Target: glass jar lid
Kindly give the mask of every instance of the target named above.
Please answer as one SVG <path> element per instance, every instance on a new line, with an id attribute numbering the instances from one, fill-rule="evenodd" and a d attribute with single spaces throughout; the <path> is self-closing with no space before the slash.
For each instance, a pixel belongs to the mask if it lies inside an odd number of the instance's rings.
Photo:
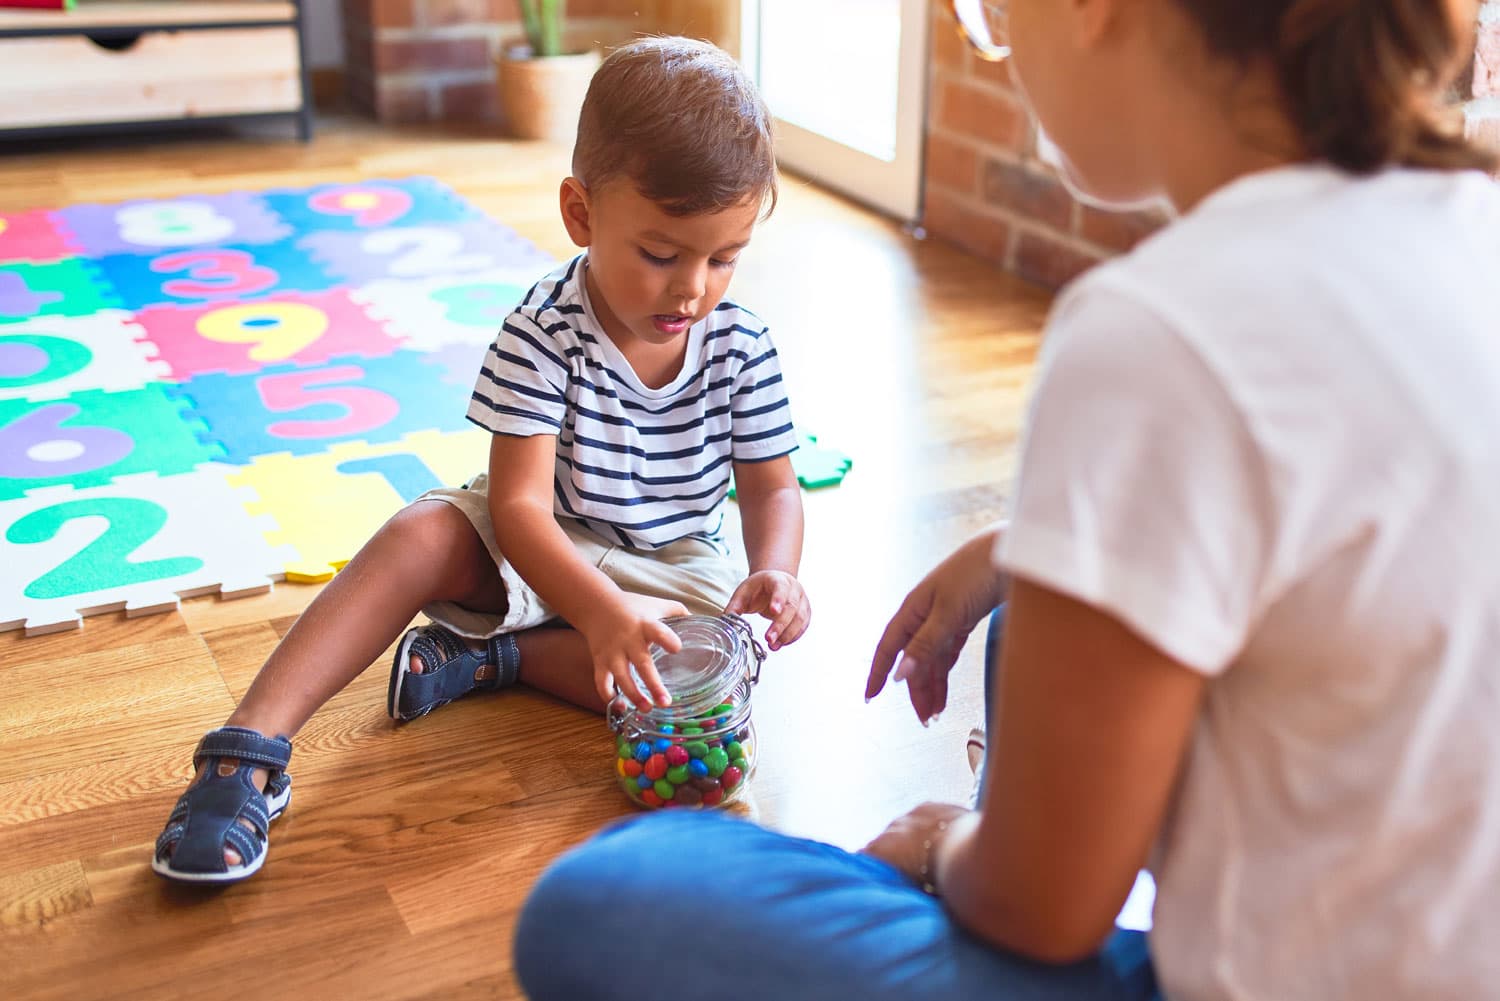
<path id="1" fill-rule="evenodd" d="M 758 680 L 760 663 L 765 655 L 745 621 L 738 616 L 730 614 L 720 617 L 696 615 L 663 620 L 681 639 L 681 649 L 672 654 L 653 643 L 650 653 L 661 680 L 672 698 L 672 706 L 653 709 L 653 714 L 665 717 L 682 717 L 698 715 L 722 703 L 742 680 L 749 676 L 752 683 Z M 641 679 L 632 666 L 638 684 Z"/>

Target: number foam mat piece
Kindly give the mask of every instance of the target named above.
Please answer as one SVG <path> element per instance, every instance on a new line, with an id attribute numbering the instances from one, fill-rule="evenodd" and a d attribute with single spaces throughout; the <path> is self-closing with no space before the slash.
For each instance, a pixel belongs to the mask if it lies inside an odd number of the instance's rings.
<path id="1" fill-rule="evenodd" d="M 296 553 L 267 542 L 270 521 L 247 510 L 257 499 L 249 488 L 231 486 L 224 470 L 208 468 L 180 475 L 139 474 L 117 478 L 105 486 L 82 489 L 56 487 L 34 490 L 22 499 L 0 504 L 0 537 L 4 544 L 8 582 L 20 581 L 20 594 L 8 593 L 0 604 L 0 631 L 25 626 L 29 636 L 79 627 L 81 616 L 122 609 L 131 617 L 176 609 L 179 597 L 212 593 L 239 596 L 267 591 Z"/>
<path id="2" fill-rule="evenodd" d="M 277 526 L 266 535 L 269 541 L 296 553 L 296 559 L 285 567 L 285 578 L 301 583 L 330 579 L 390 514 L 430 489 L 444 485 L 461 485 L 483 467 L 488 457 L 489 433 L 471 426 L 466 430 L 450 432 L 422 431 L 383 445 L 337 444 L 320 453 L 304 455 L 262 455 L 230 479 L 231 484 L 251 490 L 260 500 L 248 507 L 251 513 L 274 519 Z"/>
<path id="3" fill-rule="evenodd" d="M 433 179 L 421 177 L 0 213 L 0 562 L 0 629 L 37 634 L 80 627 L 86 615 L 121 609 L 131 616 L 173 609 L 184 595 L 256 593 L 282 579 L 325 580 L 398 508 L 433 485 L 460 485 L 485 467 L 488 436 L 465 421 L 469 389 L 502 315 L 554 264 L 549 257 Z"/>
<path id="4" fill-rule="evenodd" d="M 186 595 L 258 593 L 279 580 L 327 580 L 399 508 L 435 485 L 461 485 L 486 465 L 489 435 L 465 422 L 469 391 L 503 316 L 554 263 L 545 254 L 432 178 L 411 178 L 0 213 L 0 566 L 0 631 L 23 628 L 28 635 L 78 628 L 86 615 L 121 609 L 131 616 L 170 610 Z M 834 482 L 849 466 L 840 454 L 808 447 L 792 461 L 820 460 L 805 485 Z"/>

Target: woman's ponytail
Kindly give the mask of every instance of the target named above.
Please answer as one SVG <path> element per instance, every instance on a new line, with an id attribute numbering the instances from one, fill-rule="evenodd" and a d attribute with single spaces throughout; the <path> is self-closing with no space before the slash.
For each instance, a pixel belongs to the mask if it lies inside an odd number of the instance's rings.
<path id="1" fill-rule="evenodd" d="M 1446 169 L 1496 169 L 1496 157 L 1467 142 L 1452 86 L 1470 63 L 1477 12 L 1467 0 L 1177 0 L 1202 26 L 1213 53 L 1245 62 L 1265 57 L 1273 67 L 1289 114 L 1308 155 L 1360 174 L 1394 165 Z"/>

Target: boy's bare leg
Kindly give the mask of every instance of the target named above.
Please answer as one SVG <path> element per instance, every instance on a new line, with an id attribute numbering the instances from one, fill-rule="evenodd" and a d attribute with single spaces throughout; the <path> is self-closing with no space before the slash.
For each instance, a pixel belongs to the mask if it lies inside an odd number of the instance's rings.
<path id="1" fill-rule="evenodd" d="M 294 736 L 318 708 L 365 670 L 396 638 L 423 606 L 437 600 L 454 601 L 476 610 L 503 612 L 506 602 L 499 573 L 478 534 L 461 511 L 439 500 L 412 504 L 390 519 L 313 601 L 274 650 L 226 724 L 243 727 L 268 735 Z M 232 775 L 239 762 L 227 758 L 220 763 L 221 774 Z M 225 858 L 230 865 L 240 864 L 239 854 L 226 847 Z M 268 774 L 257 768 L 254 783 L 263 790 Z"/>
<path id="2" fill-rule="evenodd" d="M 503 612 L 505 599 L 499 574 L 482 540 L 462 513 L 442 501 L 427 501 L 406 508 L 386 523 L 306 609 L 271 655 L 227 723 L 271 735 L 293 736 L 320 707 L 357 677 L 396 639 L 423 606 L 437 600 L 452 601 L 480 611 Z"/>
<path id="3" fill-rule="evenodd" d="M 583 634 L 571 628 L 560 626 L 534 628 L 515 635 L 520 655 L 519 682 L 596 713 L 604 713 L 605 706 L 596 689 L 592 656 Z"/>
<path id="4" fill-rule="evenodd" d="M 605 705 L 598 695 L 593 678 L 593 660 L 583 634 L 571 628 L 560 624 L 535 627 L 515 634 L 520 660 L 519 682 L 590 711 L 603 713 Z M 420 674 L 426 669 L 419 656 L 412 655 L 411 666 L 413 673 Z M 492 675 L 495 669 L 494 665 L 486 665 L 476 673 L 476 679 Z M 483 642 L 465 638 L 464 642 L 477 651 L 485 649 Z"/>

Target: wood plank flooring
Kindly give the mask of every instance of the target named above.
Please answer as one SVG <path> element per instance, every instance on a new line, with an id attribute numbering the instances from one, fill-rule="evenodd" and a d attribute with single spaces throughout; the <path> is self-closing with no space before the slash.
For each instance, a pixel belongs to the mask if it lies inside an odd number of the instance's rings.
<path id="1" fill-rule="evenodd" d="M 524 690 L 463 701 L 398 730 L 384 715 L 385 662 L 376 664 L 317 715 L 295 742 L 293 806 L 275 826 L 267 868 L 251 881 L 219 893 L 168 886 L 148 871 L 149 848 L 190 773 L 190 750 L 203 731 L 219 725 L 316 587 L 280 584 L 271 595 L 237 600 L 193 599 L 169 616 L 89 618 L 81 632 L 30 639 L 0 633 L 0 998 L 266 997 L 332 999 L 519 998 L 510 970 L 510 929 L 529 884 L 554 855 L 631 808 L 612 786 L 611 740 L 601 719 Z M 928 798 L 958 800 L 969 788 L 962 738 L 980 710 L 977 636 L 954 678 L 952 706 L 930 729 L 917 725 L 899 689 L 866 706 L 862 685 L 876 637 L 908 588 L 953 545 L 1001 513 L 1013 468 L 1017 434 L 1047 296 L 986 266 L 788 177 L 782 205 L 747 253 L 731 293 L 773 323 L 798 423 L 856 458 L 845 485 L 807 495 L 808 535 L 803 576 L 815 610 L 809 635 L 769 661 L 754 700 L 762 750 L 753 803 L 763 823 L 857 849 L 896 814 Z M 572 253 L 555 211 L 565 151 L 449 131 L 392 131 L 337 121 L 305 148 L 278 131 L 0 148 L 0 210 L 416 174 L 434 175 L 556 256 Z"/>

